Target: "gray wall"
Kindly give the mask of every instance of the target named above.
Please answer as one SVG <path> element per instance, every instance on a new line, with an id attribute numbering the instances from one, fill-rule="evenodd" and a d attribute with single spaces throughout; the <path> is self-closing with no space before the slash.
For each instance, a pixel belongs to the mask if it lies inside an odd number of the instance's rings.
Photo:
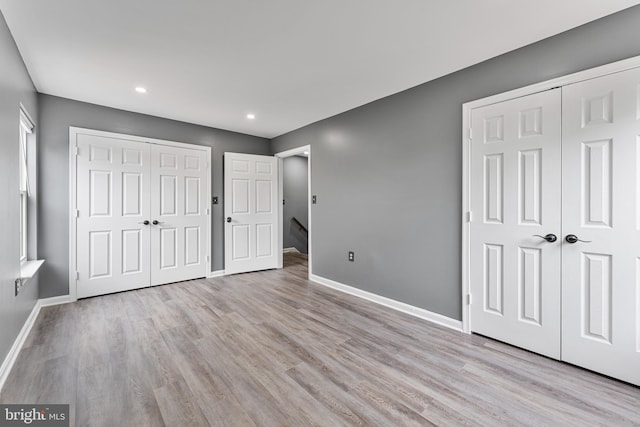
<path id="1" fill-rule="evenodd" d="M 386 98 L 272 139 L 272 152 L 279 152 L 308 144 L 312 146 L 312 193 L 318 196 L 318 205 L 312 205 L 313 225 L 313 273 L 346 284 L 423 308 L 456 319 L 461 319 L 461 247 L 462 103 L 640 54 L 640 5 L 627 10 Z M 348 250 L 355 250 L 356 262 L 347 262 Z"/>
<path id="2" fill-rule="evenodd" d="M 0 237 L 0 364 L 4 359 L 24 324 L 38 297 L 38 285 L 37 280 L 30 281 L 18 297 L 14 297 L 14 280 L 20 276 L 19 245 L 19 185 L 18 181 L 19 137 L 19 108 L 21 102 L 37 124 L 37 96 L 33 85 L 4 19 L 0 12 Z M 35 258 L 36 254 L 32 246 L 30 255 Z"/>
<path id="3" fill-rule="evenodd" d="M 308 253 L 308 236 L 300 227 L 291 221 L 292 216 L 296 218 L 308 229 L 308 159 L 302 156 L 292 156 L 283 159 L 283 198 L 285 202 L 283 209 L 283 248 L 289 248 L 294 247 L 303 253 Z"/>
<path id="4" fill-rule="evenodd" d="M 69 163 L 68 159 L 69 127 L 72 126 L 208 146 L 212 147 L 212 196 L 219 196 L 220 204 L 213 205 L 212 250 L 214 271 L 224 269 L 223 247 L 223 152 L 237 152 L 255 154 L 270 154 L 269 143 L 267 139 L 110 108 L 47 95 L 39 95 L 41 136 L 39 141 L 40 153 L 39 186 L 41 190 L 38 240 L 40 253 L 47 261 L 40 276 L 41 285 L 40 296 L 45 297 L 67 294 L 69 278 L 68 273 Z"/>

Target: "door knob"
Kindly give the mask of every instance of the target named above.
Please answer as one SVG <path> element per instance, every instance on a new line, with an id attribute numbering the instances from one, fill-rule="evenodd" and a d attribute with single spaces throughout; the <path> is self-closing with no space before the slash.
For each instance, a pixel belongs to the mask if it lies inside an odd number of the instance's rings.
<path id="1" fill-rule="evenodd" d="M 232 220 L 232 218 L 231 217 L 227 217 L 226 220 L 226 222 L 230 223 Z"/>
<path id="2" fill-rule="evenodd" d="M 557 240 L 557 236 L 554 234 L 548 233 L 550 234 L 544 235 L 546 236 L 538 235 L 534 235 L 534 237 L 539 237 L 547 241 L 548 242 L 554 242 Z"/>
<path id="3" fill-rule="evenodd" d="M 152 223 L 153 225 L 157 225 L 161 223 L 162 222 L 160 222 L 157 220 L 153 220 Z"/>
<path id="4" fill-rule="evenodd" d="M 140 224 L 149 225 L 150 222 L 147 220 L 145 220 L 142 222 L 137 223 Z"/>
<path id="5" fill-rule="evenodd" d="M 577 242 L 590 243 L 591 241 L 582 240 L 577 237 L 577 236 L 573 234 L 570 234 L 566 236 L 565 239 L 568 243 L 573 244 Z"/>

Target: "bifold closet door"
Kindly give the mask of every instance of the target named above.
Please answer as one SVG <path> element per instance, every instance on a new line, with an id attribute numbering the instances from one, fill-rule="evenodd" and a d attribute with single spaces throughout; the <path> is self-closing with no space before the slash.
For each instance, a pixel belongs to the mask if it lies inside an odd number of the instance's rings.
<path id="1" fill-rule="evenodd" d="M 150 266 L 150 228 L 143 223 L 150 215 L 149 195 L 150 191 L 150 144 L 86 134 L 79 134 L 77 141 L 77 191 L 76 254 L 78 270 L 77 282 L 77 297 L 82 298 L 148 286 Z"/>
<path id="2" fill-rule="evenodd" d="M 573 234 L 579 240 L 572 244 L 563 239 L 562 308 L 562 360 L 640 385 L 640 85 L 640 68 L 565 86 L 563 90 L 563 238 Z"/>
<path id="3" fill-rule="evenodd" d="M 560 358 L 560 254 L 561 198 L 560 183 L 560 145 L 561 131 L 560 122 L 561 96 L 559 88 L 472 110 L 472 126 L 470 187 L 472 220 L 470 224 L 470 284 L 473 300 L 471 306 L 470 330 L 555 358 Z"/>

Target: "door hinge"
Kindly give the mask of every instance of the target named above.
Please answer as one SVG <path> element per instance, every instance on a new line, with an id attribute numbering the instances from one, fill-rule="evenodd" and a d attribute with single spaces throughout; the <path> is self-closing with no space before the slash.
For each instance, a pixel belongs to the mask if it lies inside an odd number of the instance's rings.
<path id="1" fill-rule="evenodd" d="M 78 218 L 79 218 L 80 214 L 80 211 L 77 209 L 75 209 L 75 217 Z"/>
<path id="2" fill-rule="evenodd" d="M 208 207 L 206 210 L 206 215 L 209 215 L 210 214 L 210 210 Z"/>
<path id="3" fill-rule="evenodd" d="M 472 303 L 472 295 L 473 294 L 469 293 L 467 295 L 467 305 L 471 305 Z"/>
<path id="4" fill-rule="evenodd" d="M 74 154 L 75 156 L 79 156 L 79 147 L 76 146 L 72 147 L 74 148 Z"/>
<path id="5" fill-rule="evenodd" d="M 76 280 L 79 280 L 80 276 L 79 272 L 76 271 Z"/>
<path id="6" fill-rule="evenodd" d="M 472 128 L 468 128 L 468 139 L 471 140 L 473 139 L 473 135 Z"/>
<path id="7" fill-rule="evenodd" d="M 210 260 L 210 258 L 208 254 L 206 257 L 206 262 L 209 262 Z"/>
<path id="8" fill-rule="evenodd" d="M 466 215 L 466 221 L 470 223 L 471 221 L 472 223 L 472 211 L 468 211 Z"/>

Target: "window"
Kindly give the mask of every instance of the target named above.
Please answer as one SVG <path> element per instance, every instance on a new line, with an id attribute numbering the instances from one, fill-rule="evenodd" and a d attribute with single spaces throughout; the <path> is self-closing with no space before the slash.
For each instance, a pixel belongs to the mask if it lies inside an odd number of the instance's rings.
<path id="1" fill-rule="evenodd" d="M 23 263 L 27 261 L 28 247 L 28 214 L 29 198 L 31 195 L 29 183 L 28 158 L 28 137 L 33 131 L 33 124 L 21 107 L 20 112 L 19 174 L 20 196 L 20 261 Z"/>

